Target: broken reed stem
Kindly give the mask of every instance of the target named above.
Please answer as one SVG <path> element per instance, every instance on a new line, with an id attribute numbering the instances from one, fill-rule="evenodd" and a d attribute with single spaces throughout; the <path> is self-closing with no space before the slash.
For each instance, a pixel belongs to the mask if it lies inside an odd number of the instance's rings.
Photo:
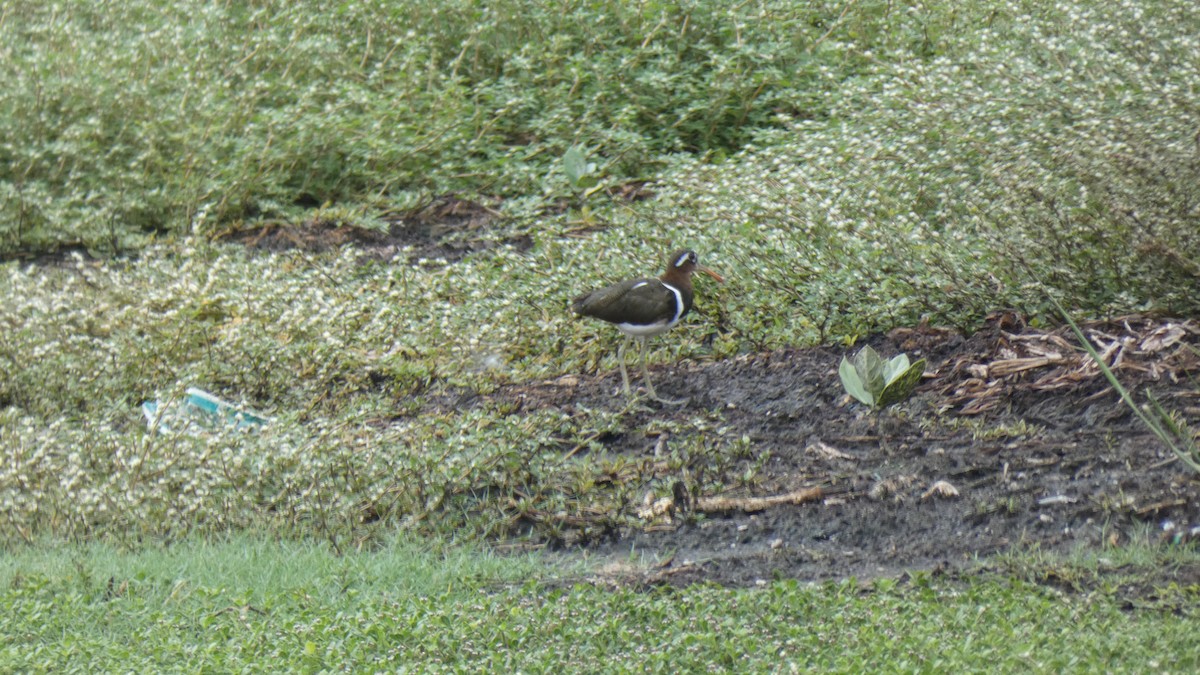
<path id="1" fill-rule="evenodd" d="M 784 494 L 765 497 L 731 498 L 723 497 L 710 497 L 698 499 L 694 510 L 702 512 L 716 512 L 721 513 L 733 511 L 754 512 L 781 505 L 794 505 L 817 501 L 823 498 L 826 492 L 820 487 L 813 487 Z"/>

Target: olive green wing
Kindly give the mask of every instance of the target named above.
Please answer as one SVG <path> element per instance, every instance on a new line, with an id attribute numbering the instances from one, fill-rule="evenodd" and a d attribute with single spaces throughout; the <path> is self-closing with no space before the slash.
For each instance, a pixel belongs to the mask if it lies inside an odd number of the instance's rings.
<path id="1" fill-rule="evenodd" d="M 661 321 L 674 319 L 678 311 L 679 296 L 657 279 L 636 279 L 619 283 L 578 296 L 572 303 L 574 313 L 614 323 L 629 323 L 637 325 L 646 325 Z"/>

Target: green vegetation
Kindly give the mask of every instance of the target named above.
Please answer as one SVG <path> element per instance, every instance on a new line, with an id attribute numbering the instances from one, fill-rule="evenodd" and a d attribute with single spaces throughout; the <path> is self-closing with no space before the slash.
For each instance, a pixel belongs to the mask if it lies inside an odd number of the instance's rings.
<path id="1" fill-rule="evenodd" d="M 684 589 L 608 590 L 591 586 L 510 585 L 539 558 L 495 560 L 448 551 L 424 553 L 400 541 L 379 552 L 337 556 L 325 547 L 299 547 L 243 540 L 128 555 L 97 547 L 67 547 L 22 553 L 0 564 L 0 671 L 58 672 L 86 666 L 90 670 L 188 671 L 293 670 L 542 671 L 594 669 L 647 672 L 925 671 L 1194 671 L 1198 665 L 1194 648 L 1197 588 L 1164 589 L 1159 605 L 1127 611 L 1117 588 L 1088 593 L 1060 593 L 1035 584 L 985 575 L 964 582 L 919 575 L 907 582 L 881 581 L 863 586 L 853 580 L 809 586 L 788 581 L 740 590 L 701 585 Z M 1023 558 L 1026 573 L 1088 576 L 1086 561 L 1048 566 Z M 1170 560 L 1140 558 L 1152 576 Z"/>
<path id="2" fill-rule="evenodd" d="M 558 7 L 512 0 L 484 5 L 464 0 L 422 7 L 411 3 L 344 3 L 331 12 L 311 3 L 9 3 L 0 22 L 5 87 L 0 98 L 0 252 L 37 252 L 68 245 L 113 252 L 140 246 L 148 235 L 215 234 L 255 224 L 329 220 L 376 228 L 446 192 L 501 197 L 506 229 L 549 234 L 563 230 L 563 218 L 548 216 L 564 198 L 584 198 L 562 161 L 572 148 L 587 155 L 596 189 L 644 179 L 659 184 L 659 200 L 633 211 L 599 191 L 587 207 L 612 228 L 591 243 L 686 241 L 780 286 L 779 298 L 759 297 L 731 308 L 788 307 L 790 316 L 740 326 L 759 340 L 777 341 L 771 323 L 783 320 L 787 336 L 851 337 L 922 314 L 967 325 L 998 305 L 1043 309 L 1014 262 L 1027 262 L 1082 308 L 1141 307 L 1194 312 L 1200 252 L 1191 211 L 1198 177 L 1193 136 L 1200 110 L 1188 92 L 1200 85 L 1200 9 L 1187 0 L 1060 3 L 1005 3 L 779 2 L 579 3 Z"/>
<path id="3" fill-rule="evenodd" d="M 777 2 L 730 9 L 720 2 L 578 3 L 562 6 L 516 0 L 492 3 L 457 0 L 435 3 L 343 3 L 333 10 L 314 2 L 216 3 L 9 3 L 0 22 L 5 89 L 0 95 L 0 137 L 5 137 L 3 209 L 0 213 L 0 252 L 77 243 L 98 250 L 126 250 L 148 232 L 214 232 L 248 219 L 300 218 L 302 212 L 330 203 L 349 204 L 345 217 L 368 227 L 381 212 L 418 205 L 431 194 L 459 191 L 523 198 L 563 192 L 567 181 L 553 168 L 569 146 L 580 145 L 602 158 L 598 172 L 608 183 L 653 178 L 672 153 L 733 153 L 760 129 L 788 119 L 822 117 L 827 111 L 820 92 L 826 81 L 852 77 L 870 62 L 862 50 L 904 49 L 926 20 L 945 21 L 938 14 L 911 17 L 874 8 L 844 18 L 855 39 L 847 45 L 826 35 L 841 6 L 833 1 L 799 7 Z"/>
<path id="4" fill-rule="evenodd" d="M 698 412 L 662 463 L 605 457 L 594 440 L 620 427 L 625 413 L 590 410 L 512 415 L 500 405 L 454 411 L 454 392 L 485 394 L 499 385 L 599 370 L 610 348 L 564 310 L 576 290 L 659 267 L 662 250 L 687 242 L 732 280 L 719 288 L 701 285 L 693 324 L 713 326 L 704 340 L 663 341 L 651 358 L 722 357 L 779 346 L 843 341 L 919 319 L 970 326 L 999 305 L 1042 317 L 1046 298 L 1015 262 L 1034 268 L 1072 305 L 1093 309 L 1195 310 L 1192 221 L 1194 102 L 1171 93 L 1199 87 L 1200 8 L 1183 1 L 920 9 L 883 3 L 723 6 L 718 3 L 541 7 L 440 3 L 434 8 L 347 5 L 328 13 L 307 6 L 10 4 L 0 22 L 11 85 L 0 92 L 3 152 L 0 238 L 7 251 L 41 252 L 67 242 L 112 251 L 156 233 L 134 260 L 94 263 L 79 255 L 38 267 L 7 262 L 0 277 L 0 439 L 8 455 L 0 473 L 0 537 L 30 541 L 49 534 L 130 539 L 267 526 L 346 542 L 400 519 L 424 530 L 590 537 L 619 527 L 645 492 L 664 494 L 680 472 L 699 470 L 714 488 L 753 479 L 741 439 L 723 437 L 720 412 Z M 257 254 L 212 237 L 233 228 L 327 221 L 376 226 L 447 190 L 499 196 L 501 213 L 479 237 L 491 247 L 458 262 L 377 260 L 346 250 Z M 177 397 L 191 385 L 262 411 L 277 420 L 261 433 L 147 434 L 138 405 Z M 629 203 L 603 189 L 649 177 L 656 199 Z M 503 244 L 515 232 L 527 233 L 533 248 L 522 252 Z"/>
<path id="5" fill-rule="evenodd" d="M 856 399 L 874 409 L 882 409 L 902 401 L 908 397 L 919 382 L 924 372 L 925 358 L 911 364 L 908 355 L 902 353 L 885 361 L 867 344 L 856 353 L 853 360 L 843 357 L 839 369 L 839 376 L 846 391 Z"/>
<path id="6" fill-rule="evenodd" d="M 1024 582 L 916 582 L 904 587 L 775 583 L 762 590 L 603 591 L 586 586 L 550 590 L 537 561 L 471 559 L 459 574 L 391 539 L 395 531 L 467 541 L 532 535 L 551 542 L 585 540 L 628 526 L 646 495 L 666 495 L 684 474 L 705 494 L 756 481 L 747 439 L 729 435 L 718 410 L 630 429 L 628 410 L 517 410 L 491 401 L 456 409 L 503 386 L 610 368 L 610 345 L 565 310 L 577 290 L 658 268 L 662 252 L 686 243 L 731 281 L 719 288 L 701 283 L 688 337 L 655 343 L 650 359 L 715 358 L 796 344 L 841 343 L 919 319 L 971 328 L 996 307 L 1012 307 L 1042 321 L 1057 315 L 1023 270 L 1035 268 L 1056 296 L 1084 312 L 1200 309 L 1196 130 L 1200 121 L 1200 5 L 1190 0 L 898 4 L 892 1 L 537 3 L 516 0 L 376 3 L 17 2 L 0 5 L 0 473 L 0 670 L 145 669 L 380 668 L 539 670 L 597 662 L 675 672 L 715 665 L 737 670 L 876 669 L 1195 670 L 1194 611 L 1125 613 L 1109 594 L 1060 597 Z M 330 223 L 382 231 L 448 193 L 496 207 L 485 231 L 445 233 L 482 249 L 452 264 L 402 247 L 390 261 L 343 249 L 257 253 L 227 240 L 231 232 Z M 140 404 L 178 400 L 191 385 L 263 412 L 274 420 L 260 431 L 149 432 Z M 608 456 L 598 439 L 617 432 L 672 437 L 661 457 Z M 264 543 L 205 544 L 246 532 L 269 532 Z M 632 202 L 623 190 L 643 183 L 654 199 Z M 90 541 L 97 548 L 57 549 L 61 540 Z"/>

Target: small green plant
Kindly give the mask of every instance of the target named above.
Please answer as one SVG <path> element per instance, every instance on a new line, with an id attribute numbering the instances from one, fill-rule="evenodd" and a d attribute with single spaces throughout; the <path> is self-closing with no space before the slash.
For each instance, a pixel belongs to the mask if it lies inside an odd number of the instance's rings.
<path id="1" fill-rule="evenodd" d="M 563 170 L 572 188 L 579 190 L 585 198 L 596 190 L 599 181 L 596 164 L 589 161 L 582 148 L 576 145 L 569 148 L 563 155 Z"/>
<path id="2" fill-rule="evenodd" d="M 911 364 L 908 356 L 902 353 L 885 362 L 871 346 L 865 346 L 850 360 L 843 356 L 838 372 L 844 387 L 849 394 L 861 402 L 876 410 L 885 408 L 906 399 L 915 387 L 923 374 L 926 361 L 922 358 Z"/>

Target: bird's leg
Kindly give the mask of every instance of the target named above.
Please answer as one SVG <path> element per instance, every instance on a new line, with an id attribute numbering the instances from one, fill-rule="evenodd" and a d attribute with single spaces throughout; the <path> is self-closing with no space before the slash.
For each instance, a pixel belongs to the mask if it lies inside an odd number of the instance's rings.
<path id="1" fill-rule="evenodd" d="M 649 375 L 645 360 L 646 344 L 646 337 L 639 337 L 641 358 L 640 360 L 642 372 L 648 393 L 655 400 L 668 405 L 681 405 L 687 401 L 687 399 L 669 399 L 661 397 L 657 394 L 654 388 Z"/>
<path id="2" fill-rule="evenodd" d="M 625 357 L 626 348 L 632 338 L 625 335 L 618 349 L 618 356 L 623 383 L 623 390 L 626 397 L 631 397 L 631 390 L 627 373 Z"/>

